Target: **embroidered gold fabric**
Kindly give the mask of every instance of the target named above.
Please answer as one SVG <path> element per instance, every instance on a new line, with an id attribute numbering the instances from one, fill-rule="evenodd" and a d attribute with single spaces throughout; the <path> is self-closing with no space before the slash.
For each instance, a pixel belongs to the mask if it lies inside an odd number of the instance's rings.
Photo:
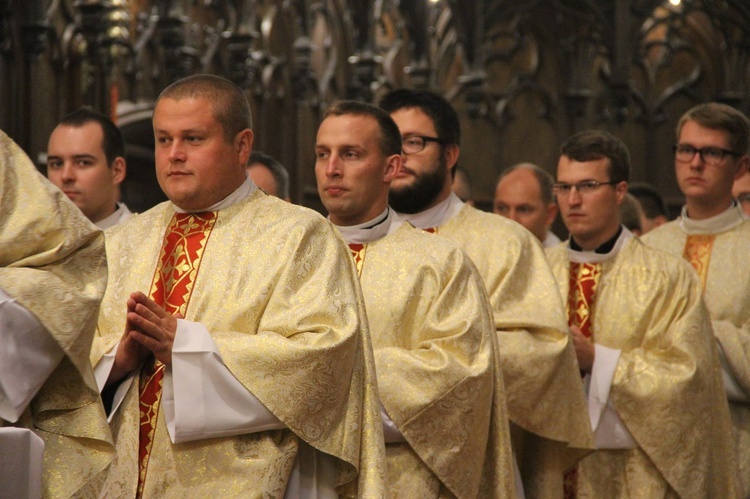
<path id="1" fill-rule="evenodd" d="M 583 334 L 588 338 L 593 338 L 592 317 L 593 304 L 595 300 L 596 293 L 601 275 L 601 265 L 597 264 L 570 262 L 569 285 L 569 291 L 567 303 L 567 309 L 568 321 L 570 325 L 578 326 Z"/>
<path id="2" fill-rule="evenodd" d="M 388 481 L 391 497 L 422 497 L 514 497 L 512 457 L 504 399 L 504 389 L 494 356 L 494 332 L 490 306 L 480 277 L 466 254 L 450 242 L 423 233 L 404 223 L 390 235 L 367 245 L 362 267 L 361 283 L 373 340 L 379 390 L 383 407 L 409 443 L 387 443 Z"/>
<path id="3" fill-rule="evenodd" d="M 732 373 L 745 393 L 750 395 L 750 305 L 750 257 L 750 220 L 743 220 L 734 229 L 715 234 L 707 269 L 707 275 L 703 289 L 703 297 L 710 314 L 713 332 L 721 346 Z M 739 468 L 738 474 L 744 492 L 739 496 L 746 497 L 750 492 L 750 404 L 737 401 L 729 401 L 733 427 L 734 447 Z M 675 220 L 664 225 L 644 236 L 644 242 L 682 257 L 688 236 Z M 736 207 L 738 222 L 742 217 L 740 208 Z"/>
<path id="4" fill-rule="evenodd" d="M 228 369 L 289 429 L 202 440 L 175 445 L 170 442 L 162 413 L 158 419 L 143 497 L 282 497 L 295 459 L 299 439 L 339 459 L 338 489 L 342 496 L 382 497 L 385 493 L 385 460 L 371 346 L 359 284 L 346 245 L 329 222 L 307 210 L 257 192 L 220 213 L 204 252 L 185 319 L 200 322 L 208 328 Z M 107 248 L 111 263 L 110 282 L 102 304 L 94 362 L 119 339 L 125 323 L 125 299 L 131 291 L 148 289 L 159 256 L 163 235 L 174 211 L 167 202 L 108 231 Z M 106 497 L 133 497 L 137 481 L 138 415 L 137 381 L 130 389 L 111 423 L 118 452 L 103 492 Z"/>
<path id="5" fill-rule="evenodd" d="M 541 246 L 530 233 L 515 223 L 500 216 L 483 212 L 466 205 L 458 214 L 439 227 L 438 235 L 453 240 L 467 252 L 477 267 L 487 289 L 493 309 L 510 420 L 521 431 L 512 431 L 513 444 L 528 497 L 558 497 L 562 492 L 562 473 L 594 447 L 577 362 L 568 331 L 565 310 Z"/>
<path id="6" fill-rule="evenodd" d="M 112 440 L 89 361 L 89 357 L 99 304 L 106 284 L 106 264 L 103 236 L 59 190 L 42 177 L 22 150 L 0 131 L 0 271 L 0 287 L 33 314 L 47 330 L 64 352 L 64 358 L 35 397 L 16 425 L 33 429 L 45 442 L 43 487 L 45 497 L 69 497 L 77 494 L 84 484 L 98 475 L 106 468 L 113 456 Z M 0 419 L 0 426 L 8 424 Z"/>
<path id="7" fill-rule="evenodd" d="M 728 411 L 723 392 L 716 348 L 711 336 L 708 315 L 702 301 L 699 281 L 686 263 L 665 253 L 647 247 L 634 237 L 625 246 L 616 257 L 601 264 L 601 276 L 594 306 L 593 318 L 596 343 L 621 351 L 609 398 L 639 447 L 629 450 L 599 450 L 581 461 L 578 468 L 578 497 L 681 497 L 686 498 L 735 497 Z M 567 246 L 561 245 L 548 250 L 549 260 L 563 295 L 568 293 L 569 262 Z"/>
<path id="8" fill-rule="evenodd" d="M 688 261 L 697 272 L 702 284 L 702 289 L 705 289 L 711 252 L 715 238 L 715 234 L 709 235 L 691 235 L 687 237 L 683 253 L 683 257 Z"/>
<path id="9" fill-rule="evenodd" d="M 217 218 L 217 212 L 193 213 L 175 213 L 167 228 L 149 295 L 152 300 L 170 313 L 185 316 L 207 241 Z M 163 385 L 164 364 L 150 357 L 142 368 L 140 393 L 139 477 L 137 498 L 142 496 L 157 420 Z"/>
<path id="10" fill-rule="evenodd" d="M 362 269 L 364 261 L 367 245 L 359 243 L 349 243 L 349 247 L 351 252 L 352 257 L 354 261 L 358 276 L 361 276 Z"/>

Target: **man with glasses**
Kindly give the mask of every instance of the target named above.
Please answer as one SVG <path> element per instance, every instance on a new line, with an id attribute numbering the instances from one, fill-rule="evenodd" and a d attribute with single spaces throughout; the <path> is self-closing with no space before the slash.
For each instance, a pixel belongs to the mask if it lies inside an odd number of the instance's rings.
<path id="1" fill-rule="evenodd" d="M 397 123 L 403 140 L 404 163 L 391 184 L 389 203 L 399 214 L 413 225 L 457 242 L 469 255 L 478 268 L 490 296 L 499 345 L 513 437 L 513 445 L 527 495 L 551 497 L 562 489 L 562 471 L 574 463 L 591 448 L 592 442 L 575 356 L 564 319 L 562 304 L 540 244 L 534 240 L 533 235 L 517 224 L 497 215 L 482 212 L 462 202 L 451 190 L 451 172 L 459 157 L 460 127 L 456 112 L 446 100 L 434 93 L 402 89 L 391 92 L 379 103 Z"/>
<path id="2" fill-rule="evenodd" d="M 711 316 L 713 330 L 718 342 L 725 388 L 732 416 L 740 479 L 744 489 L 743 498 L 750 494 L 750 309 L 747 305 L 750 301 L 750 224 L 732 193 L 733 182 L 744 174 L 749 165 L 750 121 L 742 113 L 727 105 L 716 103 L 708 103 L 694 107 L 682 116 L 677 127 L 677 143 L 675 147 L 675 166 L 677 181 L 686 198 L 681 217 L 655 230 L 644 237 L 644 242 L 684 258 L 696 269 L 703 287 L 703 295 Z"/>
<path id="3" fill-rule="evenodd" d="M 682 260 L 646 246 L 621 224 L 620 207 L 627 193 L 630 165 L 628 150 L 619 139 L 603 131 L 585 131 L 570 138 L 561 148 L 555 190 L 562 218 L 571 235 L 568 242 L 547 250 L 549 261 L 567 306 L 568 320 L 588 398 L 588 412 L 597 450 L 566 474 L 566 497 L 726 497 L 734 497 L 729 415 L 722 393 L 714 342 L 705 332 L 710 326 L 697 277 Z"/>

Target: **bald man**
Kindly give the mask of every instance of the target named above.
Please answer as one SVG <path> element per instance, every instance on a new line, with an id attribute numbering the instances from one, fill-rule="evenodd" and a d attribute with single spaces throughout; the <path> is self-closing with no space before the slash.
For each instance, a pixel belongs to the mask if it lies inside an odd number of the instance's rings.
<path id="1" fill-rule="evenodd" d="M 494 212 L 519 223 L 529 230 L 542 242 L 545 247 L 549 247 L 559 243 L 560 239 L 551 232 L 550 228 L 557 215 L 558 209 L 553 197 L 552 190 L 554 181 L 550 174 L 538 166 L 530 163 L 522 163 L 510 167 L 501 174 L 496 186 L 493 207 Z"/>

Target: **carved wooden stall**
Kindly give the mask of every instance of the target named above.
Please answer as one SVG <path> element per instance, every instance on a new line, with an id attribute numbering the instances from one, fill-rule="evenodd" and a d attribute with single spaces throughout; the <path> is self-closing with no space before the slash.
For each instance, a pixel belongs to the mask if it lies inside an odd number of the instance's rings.
<path id="1" fill-rule="evenodd" d="M 749 111 L 750 3 L 739 0 L 398 0 L 0 0 L 0 125 L 34 158 L 43 159 L 48 135 L 61 115 L 85 103 L 115 117 L 126 135 L 130 168 L 124 196 L 129 205 L 142 210 L 163 198 L 154 181 L 150 117 L 154 99 L 162 88 L 179 77 L 203 71 L 223 75 L 245 88 L 254 110 L 255 146 L 279 158 L 291 171 L 293 201 L 319 208 L 313 172 L 313 147 L 319 116 L 326 105 L 342 97 L 373 102 L 392 87 L 428 88 L 444 94 L 459 110 L 464 131 L 460 163 L 470 171 L 478 204 L 488 209 L 498 172 L 514 163 L 531 160 L 552 171 L 560 142 L 573 132 L 596 126 L 621 136 L 631 149 L 635 179 L 654 183 L 674 206 L 682 201 L 674 180 L 671 149 L 676 121 L 683 112 L 696 103 L 715 100 Z"/>

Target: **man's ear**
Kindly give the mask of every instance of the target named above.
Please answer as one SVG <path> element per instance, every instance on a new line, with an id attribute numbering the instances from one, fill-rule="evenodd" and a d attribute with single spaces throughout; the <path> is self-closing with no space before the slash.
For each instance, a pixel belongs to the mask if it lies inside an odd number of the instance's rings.
<path id="1" fill-rule="evenodd" d="M 738 165 L 734 175 L 734 179 L 735 181 L 744 175 L 748 171 L 750 170 L 750 155 L 744 155 L 737 161 Z"/>
<path id="2" fill-rule="evenodd" d="M 617 201 L 617 205 L 620 206 L 624 200 L 625 196 L 626 196 L 627 192 L 628 185 L 626 181 L 621 181 L 614 185 L 615 192 Z"/>
<path id="3" fill-rule="evenodd" d="M 449 171 L 454 168 L 458 161 L 460 153 L 460 148 L 458 144 L 449 144 L 444 147 L 444 152 L 446 159 L 446 166 Z"/>
<path id="4" fill-rule="evenodd" d="M 240 132 L 239 132 L 235 139 L 236 148 L 239 158 L 241 164 L 246 165 L 253 148 L 254 140 L 254 134 L 251 129 L 246 129 Z"/>
<path id="5" fill-rule="evenodd" d="M 110 167 L 112 176 L 113 185 L 117 185 L 121 184 L 124 180 L 126 176 L 126 162 L 123 157 L 117 156 L 113 162 Z"/>
<path id="6" fill-rule="evenodd" d="M 403 156 L 399 154 L 388 156 L 386 167 L 384 173 L 384 182 L 389 183 L 393 180 L 401 169 L 403 162 Z"/>
<path id="7" fill-rule="evenodd" d="M 554 202 L 547 204 L 546 213 L 546 224 L 548 228 L 552 226 L 557 216 L 559 210 L 558 205 Z"/>

